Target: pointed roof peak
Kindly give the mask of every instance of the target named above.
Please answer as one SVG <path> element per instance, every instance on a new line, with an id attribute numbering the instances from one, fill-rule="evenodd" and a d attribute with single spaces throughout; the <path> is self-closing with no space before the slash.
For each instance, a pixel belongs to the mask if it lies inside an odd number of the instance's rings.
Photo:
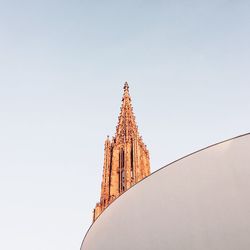
<path id="1" fill-rule="evenodd" d="M 127 81 L 126 81 L 123 88 L 124 88 L 124 91 L 122 101 L 127 103 L 128 102 L 124 100 L 129 100 L 130 103 L 131 101 L 129 90 L 129 86 Z"/>
<path id="2" fill-rule="evenodd" d="M 126 91 L 127 90 L 128 91 L 129 90 L 129 86 L 127 80 L 124 85 L 124 90 Z"/>
<path id="3" fill-rule="evenodd" d="M 123 95 L 121 109 L 120 114 L 118 118 L 118 124 L 116 130 L 116 136 L 118 140 L 123 141 L 126 139 L 130 138 L 135 137 L 138 135 L 138 131 L 135 118 L 133 111 L 132 103 L 129 91 L 129 86 L 127 82 L 125 82 L 124 87 L 124 93 Z"/>

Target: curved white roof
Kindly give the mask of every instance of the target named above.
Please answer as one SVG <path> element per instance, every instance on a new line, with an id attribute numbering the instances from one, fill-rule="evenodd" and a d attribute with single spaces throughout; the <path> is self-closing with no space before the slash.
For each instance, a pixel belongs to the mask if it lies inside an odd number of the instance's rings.
<path id="1" fill-rule="evenodd" d="M 214 250 L 250 250 L 250 133 L 212 146 L 187 156 L 157 171 L 130 189 L 110 205 L 102 214 L 91 227 L 86 235 L 80 250 L 157 250 L 161 249 L 180 250 Z"/>

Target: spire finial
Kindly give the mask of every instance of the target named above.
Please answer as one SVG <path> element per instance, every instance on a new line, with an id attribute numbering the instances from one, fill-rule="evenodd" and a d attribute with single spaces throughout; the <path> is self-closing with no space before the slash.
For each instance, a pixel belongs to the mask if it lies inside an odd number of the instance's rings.
<path id="1" fill-rule="evenodd" d="M 127 91 L 129 90 L 129 86 L 127 80 L 124 85 L 124 90 L 128 90 Z"/>

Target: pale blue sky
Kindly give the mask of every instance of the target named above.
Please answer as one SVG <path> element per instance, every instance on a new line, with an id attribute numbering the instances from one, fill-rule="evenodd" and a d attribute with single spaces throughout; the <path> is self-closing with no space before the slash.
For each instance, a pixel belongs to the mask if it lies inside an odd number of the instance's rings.
<path id="1" fill-rule="evenodd" d="M 249 68 L 250 48 L 250 1 L 228 1 L 224 0 L 204 1 L 79 1 L 38 0 L 8 1 L 0 0 L 0 195 L 1 199 L 0 228 L 0 249 L 51 250 L 68 250 L 79 249 L 82 239 L 92 220 L 92 210 L 99 198 L 103 160 L 103 146 L 106 135 L 114 135 L 121 102 L 123 83 L 128 81 L 140 132 L 150 151 L 152 172 L 178 158 L 213 143 L 248 132 L 250 127 L 250 72 Z"/>

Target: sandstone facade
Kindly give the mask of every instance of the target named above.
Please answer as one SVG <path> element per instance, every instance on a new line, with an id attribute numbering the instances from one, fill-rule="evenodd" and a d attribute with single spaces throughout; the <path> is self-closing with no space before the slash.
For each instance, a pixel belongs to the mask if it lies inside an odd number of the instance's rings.
<path id="1" fill-rule="evenodd" d="M 101 189 L 101 195 L 100 202 L 96 204 L 93 216 L 93 222 L 97 218 L 110 203 L 133 185 L 150 174 L 150 162 L 149 153 L 139 133 L 132 107 L 128 83 L 126 82 L 124 86 L 124 94 L 123 94 L 121 110 L 118 120 L 115 137 L 110 140 L 108 136 L 105 142 L 104 162 Z"/>

